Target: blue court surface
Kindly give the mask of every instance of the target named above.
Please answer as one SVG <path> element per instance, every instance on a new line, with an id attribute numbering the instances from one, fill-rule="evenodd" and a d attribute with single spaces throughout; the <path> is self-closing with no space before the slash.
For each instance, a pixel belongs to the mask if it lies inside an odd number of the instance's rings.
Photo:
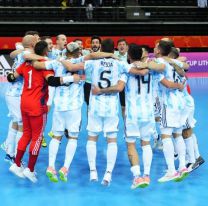
<path id="1" fill-rule="evenodd" d="M 60 182 L 56 183 L 50 183 L 45 174 L 48 163 L 48 149 L 41 148 L 40 155 L 36 167 L 39 181 L 36 185 L 27 180 L 19 179 L 8 171 L 9 165 L 4 160 L 4 152 L 0 150 L 0 206 L 22 206 L 27 205 L 31 206 L 48 205 L 83 206 L 81 205 L 98 206 L 112 206 L 148 205 L 161 205 L 176 206 L 180 205 L 197 206 L 203 206 L 208 205 L 208 194 L 207 190 L 208 186 L 208 168 L 207 164 L 208 160 L 207 156 L 208 146 L 207 134 L 208 122 L 208 97 L 207 93 L 208 83 L 208 79 L 191 79 L 190 82 L 196 106 L 195 117 L 197 120 L 197 125 L 195 129 L 195 133 L 198 138 L 200 153 L 206 162 L 199 168 L 190 174 L 188 178 L 179 183 L 171 182 L 160 184 L 156 180 L 163 175 L 165 168 L 165 161 L 162 152 L 157 151 L 154 153 L 151 174 L 151 183 L 149 187 L 144 189 L 131 190 L 130 186 L 132 182 L 132 176 L 130 170 L 130 166 L 127 157 L 126 148 L 123 136 L 123 122 L 120 123 L 120 129 L 118 141 L 119 148 L 117 162 L 113 174 L 113 180 L 109 188 L 101 185 L 101 181 L 104 174 L 106 163 L 106 143 L 104 137 L 100 136 L 98 144 L 97 161 L 97 166 L 100 180 L 96 183 L 89 183 L 89 172 L 85 147 L 87 139 L 86 124 L 86 105 L 83 109 L 83 121 L 76 154 L 71 166 L 69 175 L 69 179 L 67 183 Z M 0 114 L 0 142 L 3 142 L 7 134 L 7 129 L 9 122 L 6 105 L 3 96 L 5 84 L 1 83 L 0 87 L 1 91 L 0 102 L 1 113 Z M 58 155 L 56 166 L 58 170 L 62 165 L 64 160 L 66 139 L 63 139 Z M 45 134 L 50 130 L 51 122 L 51 112 L 48 117 L 48 122 Z M 47 143 L 51 140 L 46 134 Z M 29 160 L 26 154 L 24 161 Z"/>

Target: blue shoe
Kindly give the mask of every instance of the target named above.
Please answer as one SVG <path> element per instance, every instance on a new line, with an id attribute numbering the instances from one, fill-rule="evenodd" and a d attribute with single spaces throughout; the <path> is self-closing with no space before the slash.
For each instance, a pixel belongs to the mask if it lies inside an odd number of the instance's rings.
<path id="1" fill-rule="evenodd" d="M 9 154 L 6 154 L 5 158 L 4 159 L 4 160 L 12 165 L 14 163 L 15 157 L 10 156 Z"/>

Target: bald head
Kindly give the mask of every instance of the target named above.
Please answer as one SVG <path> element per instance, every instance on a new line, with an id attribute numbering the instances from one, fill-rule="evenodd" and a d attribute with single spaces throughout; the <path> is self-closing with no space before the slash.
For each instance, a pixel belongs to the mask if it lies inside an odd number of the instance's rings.
<path id="1" fill-rule="evenodd" d="M 36 42 L 36 38 L 32 35 L 27 35 L 23 37 L 22 43 L 24 48 L 33 48 L 35 45 L 37 41 Z"/>

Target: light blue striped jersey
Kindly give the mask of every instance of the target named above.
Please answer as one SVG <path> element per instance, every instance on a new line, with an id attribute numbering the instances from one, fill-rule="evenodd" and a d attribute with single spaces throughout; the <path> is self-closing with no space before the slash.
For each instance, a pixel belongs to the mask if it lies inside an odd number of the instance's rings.
<path id="1" fill-rule="evenodd" d="M 160 73 L 159 76 L 159 85 L 160 95 L 159 97 L 162 104 L 166 105 L 168 109 L 170 109 L 174 111 L 180 111 L 184 109 L 184 101 L 181 94 L 183 93 L 177 89 L 171 89 L 166 87 L 162 85 L 160 81 L 165 78 L 166 79 L 172 82 L 176 82 L 176 74 L 177 74 L 173 66 L 172 66 L 162 58 L 157 58 L 157 62 L 165 64 L 165 68 L 164 72 Z M 172 59 L 178 66 L 182 67 L 182 63 L 180 61 L 173 59 Z"/>
<path id="2" fill-rule="evenodd" d="M 48 58 L 54 60 L 60 58 L 66 57 L 66 49 L 62 50 L 62 51 L 58 49 L 54 48 L 53 48 L 51 52 L 48 52 Z"/>
<path id="3" fill-rule="evenodd" d="M 147 121 L 154 122 L 154 118 L 153 97 L 153 87 L 152 74 L 151 72 L 144 76 L 129 74 L 127 76 L 128 78 L 126 82 L 125 93 L 126 113 L 126 118 L 137 122 L 143 121 Z"/>
<path id="4" fill-rule="evenodd" d="M 23 87 L 23 77 L 19 77 L 14 83 L 9 83 L 6 93 L 6 95 L 10 96 L 17 97 L 21 96 Z M 21 64 L 25 62 L 25 60 L 23 56 L 26 54 L 31 53 L 30 51 L 26 50 L 24 52 L 23 50 L 20 54 L 19 53 L 16 57 L 14 61 L 13 68 L 14 72 L 15 71 L 17 67 L 21 65 Z"/>
<path id="5" fill-rule="evenodd" d="M 55 91 L 54 100 L 54 110 L 57 111 L 62 111 L 75 110 L 81 108 L 84 100 L 83 86 L 84 82 L 79 82 L 81 83 L 72 83 L 71 82 L 69 86 L 62 86 L 56 87 Z M 74 74 L 72 73 L 67 71 L 66 68 L 58 61 L 55 60 L 51 61 L 46 61 L 46 69 L 48 70 L 53 69 L 56 77 L 62 77 L 68 75 L 70 76 Z M 67 60 L 75 64 L 78 63 L 85 61 L 84 60 L 83 56 L 78 58 L 72 59 Z M 77 73 L 81 74 L 83 72 L 81 71 Z"/>
<path id="6" fill-rule="evenodd" d="M 116 85 L 121 77 L 123 73 L 125 73 L 129 72 L 130 66 L 126 63 L 110 58 L 106 58 L 102 59 L 85 61 L 85 71 L 89 72 L 90 75 L 92 80 L 92 84 L 101 88 L 105 88 Z M 89 109 L 89 113 L 99 116 L 104 117 L 109 117 L 118 115 L 118 111 L 119 95 L 118 93 L 109 94 L 93 95 L 90 92 Z"/>

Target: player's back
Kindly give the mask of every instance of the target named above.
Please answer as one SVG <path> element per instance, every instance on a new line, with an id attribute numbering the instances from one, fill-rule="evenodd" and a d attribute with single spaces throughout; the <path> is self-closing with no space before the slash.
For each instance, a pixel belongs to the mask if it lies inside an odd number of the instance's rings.
<path id="1" fill-rule="evenodd" d="M 105 88 L 116 85 L 118 82 L 120 78 L 122 73 L 125 72 L 125 68 L 124 63 L 120 62 L 117 60 L 110 58 L 106 58 L 102 59 L 85 61 L 85 70 L 87 70 L 90 74 L 92 78 L 92 85 L 98 86 L 100 88 Z M 118 93 L 115 93 L 111 94 L 106 94 L 98 95 L 96 96 L 91 94 L 90 97 L 90 104 L 89 108 L 90 112 L 91 112 L 100 116 L 114 116 L 118 114 Z"/>

